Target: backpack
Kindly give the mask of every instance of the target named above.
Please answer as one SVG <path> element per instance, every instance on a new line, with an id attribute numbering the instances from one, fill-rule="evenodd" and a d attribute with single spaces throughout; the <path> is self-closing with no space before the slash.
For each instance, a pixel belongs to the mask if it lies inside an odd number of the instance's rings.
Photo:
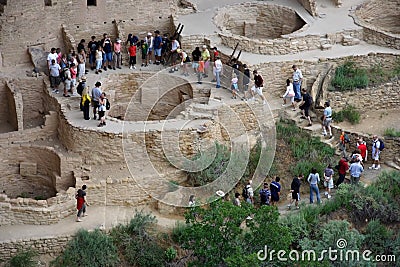
<path id="1" fill-rule="evenodd" d="M 269 204 L 269 200 L 267 192 L 269 192 L 265 189 L 262 189 L 260 192 L 260 198 L 261 204 Z"/>
<path id="2" fill-rule="evenodd" d="M 345 134 L 344 137 L 344 142 L 346 143 L 350 143 L 350 138 L 348 134 Z"/>
<path id="3" fill-rule="evenodd" d="M 247 186 L 245 186 L 242 191 L 242 195 L 244 199 L 248 199 L 249 198 L 248 189 L 247 191 Z"/>
<path id="4" fill-rule="evenodd" d="M 379 143 L 380 143 L 380 147 L 378 148 L 380 152 L 381 151 L 384 150 L 385 146 L 383 140 L 382 139 L 378 139 Z M 376 141 L 375 143 L 374 141 L 374 147 L 375 145 Z"/>
<path id="5" fill-rule="evenodd" d="M 110 110 L 110 102 L 107 98 L 106 101 L 106 110 Z"/>

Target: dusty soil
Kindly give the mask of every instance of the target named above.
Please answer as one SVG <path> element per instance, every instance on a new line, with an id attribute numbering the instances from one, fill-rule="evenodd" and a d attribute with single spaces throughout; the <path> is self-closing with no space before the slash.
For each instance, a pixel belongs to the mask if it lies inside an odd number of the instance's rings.
<path id="1" fill-rule="evenodd" d="M 363 133 L 371 135 L 376 134 L 382 137 L 386 128 L 392 128 L 396 129 L 400 132 L 400 125 L 399 121 L 400 108 L 398 109 L 391 109 L 381 110 L 377 111 L 372 109 L 365 111 L 361 113 L 361 120 L 359 124 L 354 125 L 346 121 L 339 123 L 335 123 L 333 124 L 350 131 Z"/>

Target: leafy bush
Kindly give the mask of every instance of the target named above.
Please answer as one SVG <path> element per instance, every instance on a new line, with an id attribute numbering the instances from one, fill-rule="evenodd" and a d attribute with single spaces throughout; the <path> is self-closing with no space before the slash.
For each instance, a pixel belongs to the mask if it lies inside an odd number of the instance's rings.
<path id="1" fill-rule="evenodd" d="M 356 88 L 367 88 L 369 80 L 367 75 L 367 71 L 365 69 L 357 68 L 354 62 L 348 61 L 342 65 L 338 66 L 335 72 L 335 75 L 331 82 L 333 86 L 341 91 L 348 90 L 352 90 Z"/>
<path id="2" fill-rule="evenodd" d="M 252 177 L 259 163 L 262 148 L 260 140 L 255 145 L 248 154 L 247 151 L 231 152 L 228 147 L 222 144 L 215 142 L 216 150 L 216 154 L 211 156 L 208 152 L 196 154 L 193 158 L 193 161 L 197 161 L 200 166 L 204 166 L 204 169 L 196 172 L 188 172 L 188 179 L 192 186 L 201 186 L 207 184 L 224 175 L 228 178 L 236 179 L 239 173 L 243 184 L 249 177 Z M 225 172 L 229 163 L 230 165 L 229 174 Z M 184 169 L 191 169 L 189 165 Z M 210 162 L 209 166 L 206 165 Z"/>
<path id="3" fill-rule="evenodd" d="M 35 258 L 39 255 L 38 254 L 37 252 L 31 249 L 24 251 L 20 251 L 14 256 L 9 260 L 8 265 L 10 267 L 33 267 L 38 266 L 38 260 Z"/>
<path id="4" fill-rule="evenodd" d="M 97 228 L 94 232 L 89 232 L 86 230 L 79 230 L 76 235 L 68 244 L 66 248 L 61 255 L 56 258 L 51 264 L 51 266 L 60 267 L 72 267 L 85 266 L 102 267 L 107 266 L 109 267 L 116 266 L 119 261 L 117 249 L 113 243 L 111 238 L 99 230 Z"/>
<path id="5" fill-rule="evenodd" d="M 319 173 L 322 173 L 327 163 L 333 163 L 334 149 L 322 142 L 316 137 L 310 137 L 309 133 L 299 128 L 293 122 L 281 121 L 276 124 L 277 133 L 277 137 L 284 140 L 289 145 L 294 157 L 298 162 L 291 167 L 291 172 L 296 175 L 299 174 L 303 174 L 307 176 L 313 166 L 315 167 Z"/>
<path id="6" fill-rule="evenodd" d="M 393 253 L 394 247 L 392 247 L 394 237 L 392 231 L 388 229 L 383 225 L 381 224 L 379 220 L 373 220 L 368 223 L 366 230 L 364 242 L 364 247 L 372 251 L 376 254 L 385 254 L 389 255 L 389 254 Z"/>
<path id="7" fill-rule="evenodd" d="M 351 105 L 347 105 L 345 108 L 338 112 L 333 111 L 332 116 L 333 120 L 337 122 L 341 122 L 345 120 L 347 120 L 351 123 L 354 124 L 358 124 L 360 121 L 360 114 L 358 110 L 353 106 Z"/>
<path id="8" fill-rule="evenodd" d="M 173 261 L 176 257 L 177 255 L 177 251 L 172 247 L 170 247 L 166 249 L 165 254 L 166 260 L 169 262 Z"/>
<path id="9" fill-rule="evenodd" d="M 400 137 L 400 131 L 393 128 L 387 128 L 386 130 L 385 128 L 384 135 L 384 136 L 391 137 Z"/>
<path id="10" fill-rule="evenodd" d="M 243 263 L 243 259 L 247 259 L 251 262 L 242 266 L 260 266 L 260 261 L 257 262 L 254 254 L 265 247 L 265 245 L 276 250 L 283 249 L 287 251 L 292 240 L 288 227 L 278 222 L 279 213 L 275 207 L 263 206 L 257 210 L 252 206 L 242 203 L 242 207 L 238 207 L 229 202 L 219 200 L 210 204 L 210 208 L 195 207 L 196 211 L 196 216 L 189 212 L 185 214 L 187 226 L 182 239 L 181 247 L 193 252 L 193 261 L 191 266 L 213 267 L 216 266 L 238 266 Z M 245 219 L 251 214 L 252 219 Z M 247 227 L 243 227 L 245 222 Z"/>
<path id="11" fill-rule="evenodd" d="M 163 248 L 157 243 L 157 239 L 154 232 L 154 225 L 156 221 L 155 217 L 150 214 L 145 214 L 142 212 L 137 212 L 128 225 L 118 225 L 117 227 L 113 228 L 110 234 L 118 248 L 124 260 L 132 266 L 144 267 L 159 266 L 163 266 L 166 261 L 166 254 Z"/>

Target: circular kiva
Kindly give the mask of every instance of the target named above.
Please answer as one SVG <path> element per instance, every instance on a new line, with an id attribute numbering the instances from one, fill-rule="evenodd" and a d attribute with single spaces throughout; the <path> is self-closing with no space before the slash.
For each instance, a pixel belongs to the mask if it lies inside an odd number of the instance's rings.
<path id="1" fill-rule="evenodd" d="M 197 203 L 205 204 L 217 199 L 216 191 L 228 192 L 234 188 L 244 175 L 249 161 L 251 149 L 255 144 L 256 136 L 261 145 L 260 157 L 257 163 L 256 170 L 252 178 L 254 188 L 258 187 L 264 180 L 273 162 L 275 151 L 275 125 L 272 113 L 268 104 L 237 102 L 230 105 L 211 98 L 204 104 L 204 100 L 194 98 L 180 104 L 170 111 L 171 116 L 167 116 L 160 127 L 154 128 L 154 124 L 145 122 L 140 136 L 129 134 L 129 129 L 123 128 L 123 152 L 129 171 L 139 186 L 155 199 L 171 206 L 186 207 L 190 196 L 194 194 Z M 217 150 L 215 141 L 221 141 L 229 147 L 230 159 L 221 175 L 208 184 L 197 187 L 186 187 L 170 182 L 174 180 L 174 174 L 160 171 L 159 160 L 154 160 L 154 157 L 163 158 L 179 172 L 191 173 L 205 170 L 215 159 Z M 125 117 L 129 117 L 129 112 L 135 109 L 134 105 L 140 98 L 143 111 L 149 117 L 155 105 L 160 105 L 159 101 L 166 94 L 185 83 L 191 83 L 164 70 L 157 73 L 147 79 L 133 97 L 127 108 Z M 213 117 L 202 119 L 177 119 L 175 109 L 182 110 L 197 101 L 214 110 Z M 189 135 L 191 136 L 193 151 L 193 155 L 188 155 L 182 152 L 183 141 Z M 230 87 L 230 81 L 222 82 L 220 90 L 225 90 Z M 203 82 L 202 87 L 213 87 L 216 85 Z M 196 152 L 202 154 L 195 159 L 191 159 Z M 207 138 L 203 138 L 203 132 L 207 132 Z M 193 125 L 199 129 L 193 131 Z M 194 91 L 197 85 L 192 84 Z M 157 153 L 149 154 L 150 150 Z M 132 149 L 134 142 L 136 149 Z M 154 145 L 154 139 L 158 141 Z"/>

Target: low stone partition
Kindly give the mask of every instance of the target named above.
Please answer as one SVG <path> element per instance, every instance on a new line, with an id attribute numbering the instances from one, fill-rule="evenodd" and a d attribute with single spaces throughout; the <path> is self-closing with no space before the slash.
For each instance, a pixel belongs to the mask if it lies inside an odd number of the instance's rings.
<path id="1" fill-rule="evenodd" d="M 62 219 L 68 217 L 76 211 L 75 188 L 69 188 L 68 190 L 57 193 L 57 195 L 46 200 L 37 200 L 29 198 L 24 198 L 20 197 L 16 198 L 10 198 L 5 194 L 0 194 L 0 225 L 24 224 L 39 225 L 53 224 L 58 222 Z"/>
<path id="2" fill-rule="evenodd" d="M 18 253 L 18 248 L 22 251 L 32 249 L 37 252 L 41 255 L 58 256 L 64 249 L 69 241 L 73 239 L 73 236 L 69 235 L 63 236 L 50 236 L 37 238 L 33 238 L 18 240 L 14 240 L 0 241 L 0 259 L 5 260 L 9 259 Z"/>
<path id="3" fill-rule="evenodd" d="M 377 45 L 396 49 L 400 49 L 400 23 L 398 15 L 400 12 L 400 7 L 398 1 L 394 0 L 371 0 L 357 7 L 357 9 L 350 14 L 353 18 L 355 23 L 363 28 L 363 35 L 366 42 Z"/>
<path id="4" fill-rule="evenodd" d="M 326 99 L 330 101 L 332 106 L 340 110 L 348 105 L 352 105 L 361 111 L 366 111 L 372 108 L 375 110 L 390 109 L 396 109 L 400 107 L 400 79 L 392 82 L 386 83 L 376 87 L 363 89 L 356 89 L 352 91 L 326 91 Z"/>
<path id="5" fill-rule="evenodd" d="M 296 0 L 314 17 L 318 15 L 317 11 L 316 0 Z M 336 1 L 342 1 L 340 0 L 333 0 Z"/>

